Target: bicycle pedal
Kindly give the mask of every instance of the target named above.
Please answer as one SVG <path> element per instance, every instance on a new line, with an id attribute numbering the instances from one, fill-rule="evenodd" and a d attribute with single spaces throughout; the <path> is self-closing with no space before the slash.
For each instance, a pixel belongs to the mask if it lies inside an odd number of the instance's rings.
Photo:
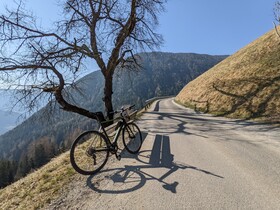
<path id="1" fill-rule="evenodd" d="M 121 158 L 121 155 L 117 155 L 117 158 L 120 162 Z"/>

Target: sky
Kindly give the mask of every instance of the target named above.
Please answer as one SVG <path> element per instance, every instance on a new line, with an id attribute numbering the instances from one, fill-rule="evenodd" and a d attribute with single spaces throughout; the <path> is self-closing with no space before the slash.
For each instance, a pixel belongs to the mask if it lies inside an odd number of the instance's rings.
<path id="1" fill-rule="evenodd" d="M 168 52 L 195 53 L 215 55 L 230 55 L 234 53 L 256 39 L 274 28 L 273 22 L 275 21 L 273 10 L 275 4 L 277 0 L 168 0 L 165 12 L 159 16 L 159 26 L 156 31 L 163 35 L 165 42 L 159 51 Z M 60 17 L 60 10 L 56 0 L 24 0 L 26 3 L 26 8 L 34 13 L 40 21 L 42 25 L 49 25 Z M 4 5 L 12 8 L 15 0 L 0 0 L 0 15 L 4 10 Z M 95 62 L 90 62 L 86 71 L 82 71 L 82 76 L 99 69 Z"/>
<path id="2" fill-rule="evenodd" d="M 160 50 L 166 52 L 190 52 L 215 55 L 228 55 L 232 54 L 267 32 L 273 29 L 274 16 L 273 11 L 274 5 L 277 0 L 169 0 L 166 6 L 166 11 L 159 16 L 160 23 L 157 32 L 163 35 L 165 41 Z M 57 0 L 26 0 L 26 6 L 41 20 L 42 24 L 49 24 L 54 21 L 59 17 L 59 10 L 57 4 Z M 13 0 L 0 0 L 0 12 L 3 11 L 3 5 L 12 6 Z"/>
<path id="3" fill-rule="evenodd" d="M 165 45 L 162 47 L 163 51 L 182 52 L 188 52 L 203 53 L 215 55 L 220 54 L 232 54 L 267 32 L 273 29 L 274 14 L 273 10 L 276 0 L 170 0 L 166 7 L 167 12 L 161 16 L 159 32 L 165 37 Z"/>

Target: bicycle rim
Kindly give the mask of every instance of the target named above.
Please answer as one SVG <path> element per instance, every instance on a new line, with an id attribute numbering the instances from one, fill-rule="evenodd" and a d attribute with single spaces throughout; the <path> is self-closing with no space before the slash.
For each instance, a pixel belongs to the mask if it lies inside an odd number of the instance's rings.
<path id="1" fill-rule="evenodd" d="M 123 129 L 123 143 L 128 152 L 135 154 L 136 153 L 140 150 L 142 143 L 142 136 L 139 128 L 136 124 L 132 123 L 128 123 Z"/>
<path id="2" fill-rule="evenodd" d="M 106 163 L 109 155 L 109 151 L 107 147 L 107 144 L 104 136 L 99 133 L 95 131 L 87 131 L 79 136 L 74 142 L 71 148 L 70 153 L 70 160 L 73 167 L 78 173 L 85 175 L 92 175 L 96 173 L 102 169 L 102 168 Z"/>

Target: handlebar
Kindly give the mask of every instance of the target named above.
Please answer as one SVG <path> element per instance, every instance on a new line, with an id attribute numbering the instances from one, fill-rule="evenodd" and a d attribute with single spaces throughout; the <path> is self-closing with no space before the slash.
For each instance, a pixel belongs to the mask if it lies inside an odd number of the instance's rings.
<path id="1" fill-rule="evenodd" d="M 120 113 L 121 117 L 125 117 L 124 118 L 127 116 L 124 116 L 124 112 L 127 110 L 131 110 L 135 105 L 136 104 L 132 105 L 128 107 L 124 108 L 123 106 L 121 109 L 122 110 L 117 110 L 109 113 L 111 114 L 115 114 Z M 98 120 L 100 122 L 104 122 L 106 121 L 104 116 L 102 112 L 95 112 L 94 115 L 95 113 L 95 117 L 94 119 Z"/>
<path id="2" fill-rule="evenodd" d="M 133 105 L 132 105 L 126 108 L 122 107 L 121 106 L 121 110 L 118 110 L 110 112 L 110 114 L 114 114 L 121 113 L 127 110 L 131 110 L 134 106 L 135 108 L 135 104 Z"/>

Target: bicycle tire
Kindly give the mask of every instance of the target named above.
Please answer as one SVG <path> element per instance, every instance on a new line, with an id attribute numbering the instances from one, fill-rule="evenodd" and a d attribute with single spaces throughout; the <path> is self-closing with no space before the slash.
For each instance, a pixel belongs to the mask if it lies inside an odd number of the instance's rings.
<path id="1" fill-rule="evenodd" d="M 127 151 L 133 154 L 136 154 L 140 149 L 142 145 L 142 136 L 141 132 L 139 128 L 135 123 L 131 122 L 127 124 L 126 124 L 123 129 L 122 132 L 123 139 L 123 143 Z"/>
<path id="2" fill-rule="evenodd" d="M 100 171 L 104 166 L 108 160 L 109 154 L 108 143 L 105 137 L 100 133 L 96 131 L 86 131 L 76 138 L 71 147 L 70 154 L 70 161 L 73 168 L 79 173 L 85 175 L 93 175 Z"/>

